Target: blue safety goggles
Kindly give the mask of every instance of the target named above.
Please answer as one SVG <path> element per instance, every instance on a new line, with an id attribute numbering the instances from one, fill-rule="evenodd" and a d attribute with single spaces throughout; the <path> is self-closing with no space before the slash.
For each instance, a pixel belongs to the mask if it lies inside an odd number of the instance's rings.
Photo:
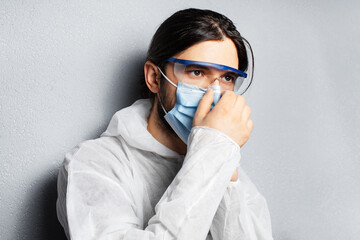
<path id="1" fill-rule="evenodd" d="M 244 93 L 247 89 L 249 85 L 249 80 L 245 78 L 247 78 L 247 74 L 237 69 L 228 66 L 215 63 L 199 61 L 187 60 L 171 57 L 166 60 L 174 64 L 173 73 L 177 80 L 182 82 L 199 86 L 205 88 L 210 84 L 216 79 L 218 79 L 222 90 L 231 90 L 240 95 Z"/>
<path id="2" fill-rule="evenodd" d="M 167 59 L 167 61 L 175 63 L 180 63 L 186 65 L 193 65 L 206 66 L 216 68 L 220 70 L 229 71 L 235 72 L 244 78 L 247 78 L 247 74 L 237 69 L 224 65 L 214 63 L 198 61 L 187 60 L 170 57 L 170 58 Z"/>

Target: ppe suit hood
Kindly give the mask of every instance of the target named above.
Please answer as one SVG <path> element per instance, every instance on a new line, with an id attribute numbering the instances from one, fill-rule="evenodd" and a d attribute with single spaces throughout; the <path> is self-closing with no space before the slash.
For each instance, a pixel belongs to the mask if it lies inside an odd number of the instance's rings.
<path id="1" fill-rule="evenodd" d="M 105 132 L 101 134 L 101 137 L 113 137 L 122 138 L 132 147 L 146 151 L 153 152 L 161 156 L 168 158 L 178 158 L 182 159 L 185 157 L 168 148 L 159 142 L 151 135 L 147 129 L 147 120 L 152 108 L 152 103 L 151 99 L 139 99 L 130 106 L 121 110 L 117 111 L 113 116 Z"/>

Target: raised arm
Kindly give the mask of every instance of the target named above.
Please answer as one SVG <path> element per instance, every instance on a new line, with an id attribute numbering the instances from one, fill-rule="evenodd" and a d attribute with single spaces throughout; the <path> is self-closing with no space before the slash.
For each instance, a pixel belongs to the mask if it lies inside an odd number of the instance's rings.
<path id="1" fill-rule="evenodd" d="M 240 149 L 237 144 L 220 131 L 204 127 L 194 127 L 190 135 L 188 151 L 182 167 L 156 206 L 154 216 L 150 219 L 146 228 L 143 227 L 143 207 L 152 207 L 143 205 L 139 184 L 133 176 L 130 166 L 123 166 L 122 171 L 119 175 L 119 181 L 114 181 L 104 169 L 113 169 L 113 166 L 104 166 L 98 165 L 102 162 L 110 164 L 116 160 L 99 161 L 99 157 L 114 158 L 111 155 L 92 150 L 91 146 L 83 146 L 77 151 L 67 155 L 65 163 L 59 178 L 60 192 L 66 193 L 66 205 L 63 200 L 58 206 L 68 222 L 69 234 L 72 240 L 103 239 L 194 239 L 204 240 L 209 231 L 212 221 L 232 175 L 240 159 Z M 63 225 L 67 224 L 63 221 Z"/>

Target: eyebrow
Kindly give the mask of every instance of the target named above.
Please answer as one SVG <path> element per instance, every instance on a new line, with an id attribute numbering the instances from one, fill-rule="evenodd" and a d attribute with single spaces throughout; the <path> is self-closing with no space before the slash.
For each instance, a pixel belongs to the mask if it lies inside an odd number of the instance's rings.
<path id="1" fill-rule="evenodd" d="M 185 69 L 190 68 L 197 68 L 201 69 L 208 70 L 210 71 L 211 67 L 201 65 L 193 64 L 188 64 L 190 65 L 186 65 Z M 225 70 L 219 70 L 223 72 L 222 76 L 223 75 L 230 74 L 236 76 L 240 75 L 232 71 L 227 70 L 223 71 Z"/>
<path id="2" fill-rule="evenodd" d="M 198 68 L 206 70 L 209 70 L 209 67 L 195 64 L 190 64 L 185 66 L 187 67 L 185 68 Z"/>

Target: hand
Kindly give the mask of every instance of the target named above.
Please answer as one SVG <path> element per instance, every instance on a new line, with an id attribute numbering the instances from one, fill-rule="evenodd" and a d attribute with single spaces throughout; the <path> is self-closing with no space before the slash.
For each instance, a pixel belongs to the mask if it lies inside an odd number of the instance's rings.
<path id="1" fill-rule="evenodd" d="M 237 182 L 238 176 L 238 170 L 236 169 L 231 178 L 231 181 L 235 182 L 236 180 Z"/>
<path id="2" fill-rule="evenodd" d="M 226 91 L 220 100 L 210 112 L 211 105 L 213 101 L 213 90 L 209 88 L 207 92 L 199 103 L 198 109 L 194 116 L 193 126 L 205 126 L 219 130 L 223 132 L 233 139 L 241 148 L 247 141 L 253 128 L 253 123 L 250 118 L 251 110 L 246 104 L 246 99 L 242 96 L 236 96 L 236 94 L 231 91 Z M 238 177 L 237 168 L 231 177 L 231 181 L 237 181 Z"/>
<path id="3" fill-rule="evenodd" d="M 193 126 L 204 126 L 220 130 L 231 138 L 241 147 L 246 143 L 253 128 L 253 121 L 250 119 L 251 111 L 250 107 L 246 105 L 246 98 L 240 95 L 238 97 L 233 91 L 226 91 L 218 102 L 210 112 L 210 110 L 214 95 L 213 96 L 213 91 L 210 87 L 204 96 L 200 101 L 196 112 L 194 116 Z"/>

